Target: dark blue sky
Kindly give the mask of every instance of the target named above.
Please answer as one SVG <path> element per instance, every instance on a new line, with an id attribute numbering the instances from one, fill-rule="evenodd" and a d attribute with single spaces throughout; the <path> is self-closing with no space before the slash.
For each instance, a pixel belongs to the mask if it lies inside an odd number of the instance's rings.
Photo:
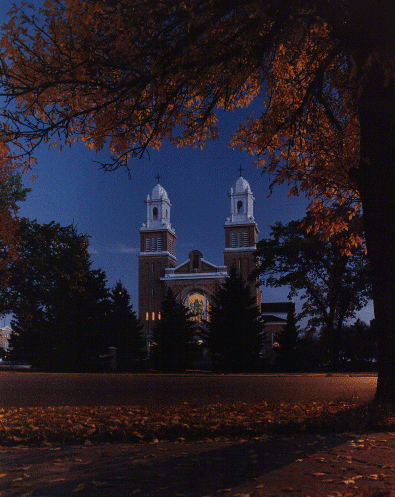
<path id="1" fill-rule="evenodd" d="M 55 220 L 63 225 L 76 224 L 80 232 L 91 236 L 90 250 L 95 267 L 101 267 L 106 273 L 111 286 L 120 278 L 130 293 L 133 305 L 137 309 L 137 280 L 139 241 L 139 230 L 146 217 L 144 200 L 157 182 L 156 175 L 161 174 L 160 184 L 166 189 L 172 204 L 171 221 L 177 235 L 177 258 L 180 264 L 186 260 L 190 251 L 194 249 L 200 250 L 208 261 L 218 265 L 223 265 L 224 231 L 223 225 L 230 212 L 229 192 L 239 175 L 238 167 L 243 166 L 243 176 L 249 181 L 255 197 L 254 213 L 260 232 L 260 237 L 268 237 L 270 225 L 280 220 L 284 222 L 304 216 L 307 201 L 301 198 L 287 198 L 287 187 L 277 188 L 272 196 L 268 198 L 269 177 L 261 175 L 254 165 L 252 156 L 227 148 L 231 131 L 240 118 L 230 113 L 221 119 L 221 140 L 207 144 L 204 150 L 190 148 L 178 149 L 166 143 L 160 151 L 150 152 L 150 157 L 133 160 L 130 165 L 131 180 L 124 169 L 110 173 L 100 170 L 95 160 L 108 160 L 108 155 L 103 152 L 99 156 L 78 144 L 69 149 L 47 151 L 43 146 L 38 154 L 37 179 L 31 182 L 29 174 L 25 174 L 24 185 L 33 189 L 21 209 L 20 214 L 43 223 Z M 263 292 L 266 301 L 275 301 L 284 297 L 285 291 L 268 289 Z"/>
<path id="2" fill-rule="evenodd" d="M 126 171 L 121 169 L 113 173 L 103 172 L 94 161 L 99 160 L 105 161 L 109 158 L 105 152 L 98 156 L 81 145 L 61 151 L 41 149 L 38 156 L 37 179 L 32 182 L 27 174 L 24 183 L 33 189 L 21 209 L 20 214 L 43 223 L 53 221 L 66 225 L 74 223 L 80 232 L 91 236 L 90 247 L 94 267 L 104 269 L 111 287 L 119 278 L 129 291 L 134 309 L 138 309 L 138 270 L 139 230 L 146 217 L 145 199 L 157 182 L 156 175 L 161 174 L 160 184 L 166 189 L 172 204 L 171 213 L 171 223 L 177 234 L 177 258 L 179 263 L 185 262 L 191 249 L 199 249 L 203 254 L 205 259 L 217 265 L 223 265 L 224 231 L 223 225 L 230 212 L 229 192 L 239 175 L 238 167 L 243 166 L 243 176 L 249 181 L 255 197 L 254 215 L 260 231 L 260 238 L 269 236 L 271 225 L 278 221 L 286 222 L 304 217 L 307 201 L 304 197 L 287 197 L 288 187 L 283 185 L 274 189 L 273 195 L 269 197 L 269 177 L 256 169 L 252 156 L 228 148 L 230 134 L 241 117 L 234 114 L 229 114 L 221 118 L 221 138 L 215 142 L 208 143 L 204 150 L 190 148 L 178 149 L 166 143 L 160 151 L 151 152 L 149 157 L 132 161 L 130 165 L 131 180 Z M 272 302 L 286 299 L 287 289 L 263 288 L 263 301 Z M 368 323 L 372 317 L 370 309 L 360 316 Z M 297 312 L 301 306 L 296 299 Z"/>

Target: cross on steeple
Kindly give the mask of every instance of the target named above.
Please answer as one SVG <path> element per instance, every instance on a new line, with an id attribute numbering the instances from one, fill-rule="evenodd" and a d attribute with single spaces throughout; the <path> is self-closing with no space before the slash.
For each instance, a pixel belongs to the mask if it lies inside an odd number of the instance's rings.
<path id="1" fill-rule="evenodd" d="M 160 176 L 158 172 L 158 176 L 157 174 L 156 178 L 158 181 L 158 185 L 159 183 L 159 181 L 161 177 Z"/>
<path id="2" fill-rule="evenodd" d="M 242 176 L 242 172 L 244 169 L 244 167 L 243 169 L 241 165 L 239 169 L 240 174 L 240 178 Z"/>

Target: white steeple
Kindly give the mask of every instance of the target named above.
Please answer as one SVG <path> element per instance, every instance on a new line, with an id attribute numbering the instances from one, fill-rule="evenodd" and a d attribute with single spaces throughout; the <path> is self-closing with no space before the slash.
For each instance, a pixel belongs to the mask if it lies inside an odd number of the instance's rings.
<path id="1" fill-rule="evenodd" d="M 255 222 L 253 214 L 253 204 L 254 198 L 249 184 L 241 175 L 232 188 L 229 195 L 230 199 L 230 217 L 226 219 L 225 225 L 238 224 L 250 224 Z"/>
<path id="2" fill-rule="evenodd" d="M 150 230 L 167 229 L 171 230 L 170 217 L 170 212 L 171 204 L 166 191 L 159 183 L 153 188 L 151 195 L 147 195 L 145 202 L 147 207 L 147 219 L 145 224 L 143 224 L 142 229 Z"/>

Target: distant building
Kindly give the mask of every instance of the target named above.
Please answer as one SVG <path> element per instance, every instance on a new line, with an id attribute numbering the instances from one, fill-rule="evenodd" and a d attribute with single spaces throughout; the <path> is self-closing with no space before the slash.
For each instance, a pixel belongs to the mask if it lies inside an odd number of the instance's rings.
<path id="1" fill-rule="evenodd" d="M 253 205 L 254 197 L 248 182 L 241 175 L 230 190 L 230 214 L 224 224 L 224 266 L 217 266 L 204 259 L 203 253 L 196 249 L 190 252 L 187 260 L 179 264 L 176 255 L 176 234 L 170 220 L 171 205 L 167 192 L 158 182 L 146 199 L 146 220 L 140 230 L 139 279 L 139 318 L 144 326 L 143 330 L 148 351 L 152 338 L 153 330 L 157 322 L 161 317 L 160 313 L 163 300 L 168 288 L 172 289 L 175 296 L 186 304 L 192 315 L 191 319 L 196 322 L 196 327 L 204 327 L 209 315 L 212 298 L 218 288 L 224 281 L 232 267 L 236 267 L 250 286 L 251 293 L 261 307 L 261 313 L 265 326 L 266 341 L 264 354 L 269 360 L 274 360 L 278 336 L 285 327 L 288 311 L 295 312 L 295 304 L 289 302 L 261 303 L 261 292 L 256 280 L 251 282 L 248 278 L 256 266 L 257 262 L 255 254 L 259 231 L 253 215 Z M 213 216 L 210 222 L 216 222 Z"/>
<path id="2" fill-rule="evenodd" d="M 253 215 L 253 205 L 254 197 L 248 182 L 241 175 L 229 192 L 230 204 L 230 214 L 224 225 L 225 232 L 224 241 L 224 266 L 217 266 L 204 259 L 202 252 L 195 250 L 191 251 L 187 260 L 179 264 L 176 255 L 176 234 L 170 222 L 171 203 L 165 189 L 158 183 L 146 199 L 146 220 L 140 230 L 139 279 L 139 317 L 144 326 L 143 332 L 149 347 L 156 321 L 161 318 L 160 313 L 162 302 L 168 288 L 172 289 L 175 296 L 183 301 L 190 310 L 193 320 L 204 323 L 209 317 L 211 301 L 217 289 L 224 281 L 230 269 L 235 266 L 250 286 L 251 292 L 259 306 L 261 301 L 260 288 L 256 286 L 256 281 L 251 282 L 246 280 L 256 265 L 255 251 L 259 231 Z M 210 222 L 216 222 L 214 216 Z"/>
<path id="3" fill-rule="evenodd" d="M 291 302 L 285 302 L 265 303 L 261 302 L 261 316 L 264 323 L 265 342 L 264 347 L 264 354 L 269 363 L 274 363 L 276 356 L 276 351 L 279 346 L 279 337 L 284 330 L 287 323 L 287 317 L 289 312 L 295 313 L 295 303 Z"/>
<path id="4" fill-rule="evenodd" d="M 12 330 L 8 327 L 10 326 L 7 326 L 0 328 L 0 348 L 5 349 L 3 350 L 7 351 L 9 347 L 9 341 L 11 338 Z"/>

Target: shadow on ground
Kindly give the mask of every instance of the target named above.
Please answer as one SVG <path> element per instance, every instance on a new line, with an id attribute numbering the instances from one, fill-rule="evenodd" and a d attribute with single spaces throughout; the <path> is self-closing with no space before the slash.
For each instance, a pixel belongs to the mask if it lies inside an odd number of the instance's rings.
<path id="1" fill-rule="evenodd" d="M 198 497 L 219 495 L 268 497 L 294 494 L 300 496 L 387 495 L 395 488 L 395 432 L 394 409 L 370 404 L 351 408 L 346 411 L 281 424 L 273 423 L 270 434 L 257 435 L 248 439 L 220 439 L 198 442 L 188 442 L 183 440 L 138 444 L 108 444 L 69 446 L 1 448 L 0 496 L 57 497 L 75 495 L 101 497 L 145 496 L 150 497 Z"/>

